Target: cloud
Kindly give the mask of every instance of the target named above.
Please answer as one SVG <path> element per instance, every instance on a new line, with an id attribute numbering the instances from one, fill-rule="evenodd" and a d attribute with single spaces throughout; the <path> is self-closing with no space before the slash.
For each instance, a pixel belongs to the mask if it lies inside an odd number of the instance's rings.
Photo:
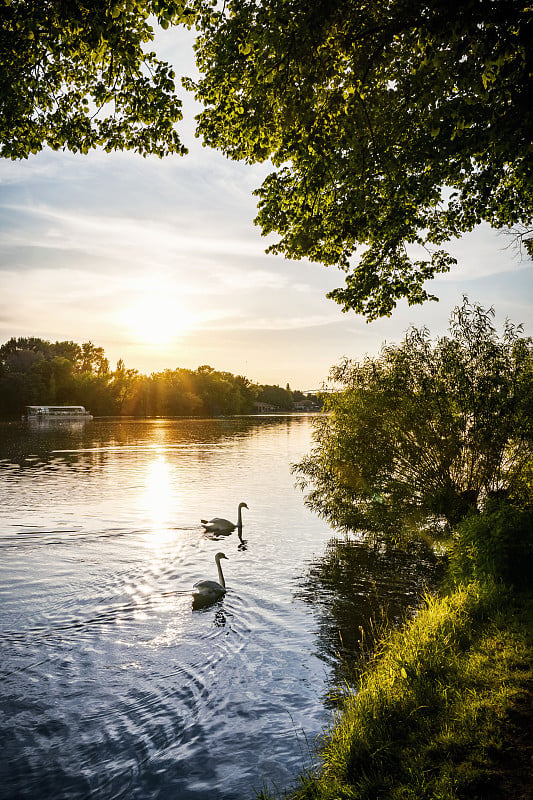
<path id="1" fill-rule="evenodd" d="M 491 228 L 487 224 L 483 224 L 467 235 L 444 246 L 449 252 L 457 258 L 457 264 L 450 272 L 438 278 L 442 281 L 467 281 L 504 273 L 513 272 L 520 268 L 521 264 L 520 259 L 512 247 L 511 240 L 503 233 Z"/>
<path id="2" fill-rule="evenodd" d="M 203 330 L 252 331 L 262 331 L 266 333 L 273 331 L 292 331 L 310 329 L 339 324 L 338 316 L 313 314 L 297 316 L 278 316 L 274 314 L 257 317 L 242 313 L 235 315 L 230 314 L 224 315 L 214 315 L 210 321 L 207 315 L 202 324 Z"/>
<path id="3" fill-rule="evenodd" d="M 3 206 L 4 211 L 18 218 L 17 225 L 0 233 L 0 244 L 9 247 L 22 246 L 73 252 L 77 251 L 117 262 L 129 263 L 133 253 L 136 260 L 148 258 L 159 261 L 185 253 L 190 253 L 201 256 L 215 254 L 223 256 L 257 256 L 260 251 L 256 243 L 247 241 L 216 231 L 208 235 L 201 231 L 184 232 L 185 225 L 171 225 L 145 217 L 140 225 L 138 220 L 124 217 L 97 216 L 86 213 L 76 213 L 44 207 Z"/>

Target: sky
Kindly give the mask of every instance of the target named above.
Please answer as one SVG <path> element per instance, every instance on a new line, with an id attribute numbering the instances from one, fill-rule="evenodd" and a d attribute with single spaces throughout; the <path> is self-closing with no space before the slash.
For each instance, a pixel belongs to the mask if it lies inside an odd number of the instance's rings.
<path id="1" fill-rule="evenodd" d="M 133 153 L 92 153 L 84 155 L 46 150 L 22 162 L 0 160 L 0 344 L 13 337 L 35 336 L 51 341 L 90 341 L 104 349 L 113 369 L 118 359 L 145 374 L 178 367 L 194 368 L 205 364 L 264 383 L 306 390 L 321 388 L 331 367 L 345 357 L 356 359 L 377 354 L 383 343 L 399 342 L 410 325 L 428 327 L 434 337 L 446 334 L 450 313 L 465 295 L 487 308 L 493 306 L 499 327 L 505 319 L 524 324 L 524 334 L 533 335 L 533 263 L 519 257 L 502 234 L 483 226 L 448 247 L 459 260 L 451 272 L 425 284 L 440 301 L 412 307 L 401 301 L 391 317 L 368 323 L 354 312 L 343 314 L 339 305 L 325 297 L 328 291 L 344 284 L 344 273 L 334 268 L 265 254 L 265 249 L 276 237 L 264 238 L 254 222 L 257 201 L 252 194 L 270 170 L 264 165 L 251 166 L 229 161 L 219 152 L 203 147 L 194 136 L 195 102 L 182 91 L 185 120 L 178 126 L 190 155 L 145 159 Z M 158 53 L 175 65 L 177 75 L 193 73 L 190 33 L 171 29 L 158 37 Z"/>

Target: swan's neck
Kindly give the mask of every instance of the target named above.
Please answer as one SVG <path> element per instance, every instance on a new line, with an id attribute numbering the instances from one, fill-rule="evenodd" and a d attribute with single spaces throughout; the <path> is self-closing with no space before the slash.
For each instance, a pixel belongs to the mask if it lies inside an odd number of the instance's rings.
<path id="1" fill-rule="evenodd" d="M 225 588 L 225 582 L 220 562 L 220 560 L 217 560 L 217 565 L 219 580 L 220 585 Z"/>
<path id="2" fill-rule="evenodd" d="M 237 527 L 240 529 L 242 529 L 242 509 L 240 505 L 238 508 L 238 516 Z"/>

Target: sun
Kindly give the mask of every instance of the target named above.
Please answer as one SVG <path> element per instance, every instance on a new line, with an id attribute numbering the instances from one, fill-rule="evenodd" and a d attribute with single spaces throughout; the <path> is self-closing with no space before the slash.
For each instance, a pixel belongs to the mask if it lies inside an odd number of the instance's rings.
<path id="1" fill-rule="evenodd" d="M 156 292 L 148 290 L 141 299 L 121 311 L 118 315 L 119 322 L 139 344 L 160 346 L 170 344 L 186 335 L 193 326 L 193 320 L 191 314 L 185 310 L 182 303 L 161 291 Z"/>

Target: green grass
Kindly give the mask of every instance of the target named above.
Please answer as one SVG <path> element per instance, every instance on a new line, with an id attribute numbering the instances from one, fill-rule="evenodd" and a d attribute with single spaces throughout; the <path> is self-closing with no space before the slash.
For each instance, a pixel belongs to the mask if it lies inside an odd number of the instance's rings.
<path id="1" fill-rule="evenodd" d="M 298 787 L 289 796 L 295 800 L 377 800 L 485 800 L 522 797 L 518 790 L 527 786 L 527 772 L 521 772 L 529 757 L 521 736 L 531 722 L 531 672 L 532 660 L 531 599 L 523 596 L 520 600 L 493 584 L 473 582 L 457 588 L 444 598 L 427 597 L 425 608 L 401 630 L 387 633 L 362 675 L 358 691 L 347 692 L 336 724 L 330 732 L 320 755 L 322 764 L 316 775 L 301 775 Z M 516 743 L 524 745 L 523 755 Z"/>

